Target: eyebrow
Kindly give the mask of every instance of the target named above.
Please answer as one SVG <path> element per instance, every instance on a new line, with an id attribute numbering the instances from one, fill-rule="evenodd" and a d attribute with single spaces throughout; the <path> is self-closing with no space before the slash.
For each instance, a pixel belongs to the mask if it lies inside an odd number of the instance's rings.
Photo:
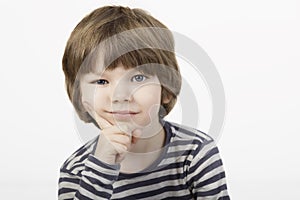
<path id="1" fill-rule="evenodd" d="M 108 76 L 107 73 L 107 71 L 110 72 L 108 71 L 112 71 L 114 70 L 106 70 L 102 72 L 98 71 L 97 72 L 93 71 L 90 72 L 83 75 L 85 76 L 82 77 L 86 78 L 87 77 L 88 79 L 92 78 L 96 78 Z M 126 74 L 129 76 L 134 75 L 132 74 L 140 73 L 144 74 L 144 73 L 134 68 L 132 68 L 128 70 Z"/>

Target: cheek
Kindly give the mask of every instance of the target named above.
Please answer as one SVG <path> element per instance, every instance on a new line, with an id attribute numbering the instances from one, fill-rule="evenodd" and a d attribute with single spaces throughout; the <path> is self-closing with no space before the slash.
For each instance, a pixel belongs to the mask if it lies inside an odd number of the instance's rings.
<path id="1" fill-rule="evenodd" d="M 82 84 L 80 90 L 81 88 L 81 100 L 82 102 L 86 102 L 90 104 L 91 105 L 93 105 L 93 98 L 94 88 L 89 86 L 86 84 Z"/>
<path id="2" fill-rule="evenodd" d="M 95 91 L 93 95 L 93 102 L 95 107 L 95 111 L 96 110 L 98 111 L 103 109 L 107 107 L 106 104 L 107 106 L 106 100 L 107 102 L 107 99 L 104 94 L 104 92 L 96 91 Z"/>
<path id="3" fill-rule="evenodd" d="M 96 87 L 85 87 L 82 93 L 82 102 L 87 102 L 96 110 L 98 110 L 103 107 L 104 103 L 104 98 L 103 93 L 101 93 L 94 88 Z"/>
<path id="4" fill-rule="evenodd" d="M 144 111 L 147 110 L 147 111 L 152 113 L 151 109 L 152 110 L 159 110 L 160 103 L 161 99 L 161 87 L 156 85 L 157 86 L 148 85 L 150 86 L 146 86 L 140 90 L 139 90 L 134 94 L 134 98 L 137 103 L 142 107 Z"/>

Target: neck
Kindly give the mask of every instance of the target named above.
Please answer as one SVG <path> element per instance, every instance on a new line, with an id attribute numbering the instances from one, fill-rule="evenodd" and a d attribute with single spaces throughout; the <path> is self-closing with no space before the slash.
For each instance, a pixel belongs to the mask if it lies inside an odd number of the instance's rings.
<path id="1" fill-rule="evenodd" d="M 165 134 L 166 136 L 164 129 L 159 121 L 157 119 L 157 123 L 150 125 L 152 126 L 146 127 L 142 130 L 142 133 L 140 139 L 139 137 L 136 143 L 131 146 L 130 152 L 135 153 L 148 153 L 160 150 L 163 146 L 165 141 Z"/>

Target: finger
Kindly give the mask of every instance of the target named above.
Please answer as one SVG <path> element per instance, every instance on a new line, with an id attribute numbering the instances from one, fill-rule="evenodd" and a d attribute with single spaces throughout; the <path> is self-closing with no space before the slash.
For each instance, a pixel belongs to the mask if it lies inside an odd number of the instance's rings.
<path id="1" fill-rule="evenodd" d="M 128 149 L 129 148 L 125 145 L 118 143 L 114 143 L 113 145 L 115 149 L 115 150 L 118 154 L 122 154 L 126 152 Z"/>
<path id="2" fill-rule="evenodd" d="M 92 106 L 89 103 L 85 101 L 84 103 L 83 101 L 83 104 L 87 110 L 94 118 L 98 124 L 101 129 L 104 129 L 112 126 L 112 124 L 99 115 L 98 114 L 93 108 L 92 110 Z"/>
<path id="3" fill-rule="evenodd" d="M 116 125 L 121 132 L 130 136 L 132 135 L 132 129 L 128 124 L 124 123 L 117 123 Z"/>
<path id="4" fill-rule="evenodd" d="M 118 144 L 126 146 L 127 149 L 129 149 L 131 144 L 131 138 L 127 136 L 129 135 L 116 135 L 118 136 L 111 137 L 110 141 L 112 145 Z"/>
<path id="5" fill-rule="evenodd" d="M 120 143 L 125 144 L 127 142 L 129 144 L 130 144 L 131 138 L 131 134 L 125 132 L 120 129 L 123 129 L 125 128 L 120 128 L 117 126 L 112 126 L 104 130 L 103 132 L 102 130 L 102 134 L 109 142 L 113 142 L 118 141 Z M 122 140 L 122 138 L 125 138 L 125 140 Z M 125 141 L 125 143 L 121 142 L 124 141 Z"/>

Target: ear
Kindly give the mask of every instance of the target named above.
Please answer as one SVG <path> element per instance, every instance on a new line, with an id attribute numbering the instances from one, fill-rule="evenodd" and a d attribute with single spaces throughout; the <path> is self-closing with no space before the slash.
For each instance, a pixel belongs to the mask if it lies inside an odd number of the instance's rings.
<path id="1" fill-rule="evenodd" d="M 172 96 L 168 93 L 164 95 L 163 95 L 162 99 L 162 103 L 165 104 L 169 103 L 171 100 Z"/>

